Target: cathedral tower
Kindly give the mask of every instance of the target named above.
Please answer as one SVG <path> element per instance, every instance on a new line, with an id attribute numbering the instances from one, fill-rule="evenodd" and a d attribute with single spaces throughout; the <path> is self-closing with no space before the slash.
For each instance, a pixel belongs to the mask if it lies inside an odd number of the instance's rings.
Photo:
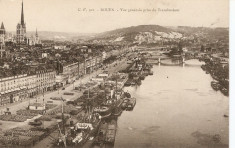
<path id="1" fill-rule="evenodd" d="M 23 0 L 22 3 L 22 8 L 21 15 L 21 19 L 20 23 L 17 24 L 16 31 L 16 42 L 20 44 L 23 43 L 27 42 L 26 41 L 26 25 L 24 21 L 24 17 L 23 4 Z"/>

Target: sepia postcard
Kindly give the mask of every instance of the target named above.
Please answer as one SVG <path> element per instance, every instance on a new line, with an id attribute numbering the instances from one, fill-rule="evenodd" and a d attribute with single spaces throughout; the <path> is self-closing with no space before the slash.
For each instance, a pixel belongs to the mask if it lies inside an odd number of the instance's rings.
<path id="1" fill-rule="evenodd" d="M 95 148 L 229 148 L 229 93 L 229 0 L 0 0 L 0 147 L 15 148 L 19 147 L 40 148 L 74 147 Z"/>

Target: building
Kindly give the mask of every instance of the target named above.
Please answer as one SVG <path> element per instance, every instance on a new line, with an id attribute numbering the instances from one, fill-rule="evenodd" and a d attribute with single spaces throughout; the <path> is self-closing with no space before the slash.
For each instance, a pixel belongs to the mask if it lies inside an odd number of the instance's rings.
<path id="1" fill-rule="evenodd" d="M 55 77 L 56 71 L 52 69 L 36 69 L 38 70 L 33 70 L 25 74 L 15 75 L 10 74 L 6 77 L 4 77 L 0 78 L 0 106 L 2 106 L 11 103 L 17 102 L 26 99 L 26 98 L 35 96 L 36 94 L 43 93 L 46 91 L 53 90 L 53 88 L 55 84 Z"/>
<path id="2" fill-rule="evenodd" d="M 62 46 L 60 46 L 56 45 L 55 44 L 54 49 L 63 50 L 67 47 L 65 46 L 60 45 Z"/>
<path id="3" fill-rule="evenodd" d="M 63 81 L 63 85 L 68 84 L 72 82 L 77 78 L 79 77 L 79 67 L 78 62 L 74 62 L 70 63 L 66 62 L 64 63 L 59 63 L 60 67 L 59 65 L 60 69 L 59 67 L 59 74 L 63 77 L 64 83 Z"/>
<path id="4" fill-rule="evenodd" d="M 37 29 L 36 28 L 36 32 L 34 40 L 35 46 L 37 44 L 41 44 L 41 42 L 38 35 Z"/>
<path id="5" fill-rule="evenodd" d="M 5 50 L 3 46 L 4 45 L 0 43 L 0 58 L 1 60 L 4 56 L 5 58 Z"/>
<path id="6" fill-rule="evenodd" d="M 31 38 L 27 38 L 27 44 L 30 45 L 37 45 L 41 44 L 41 41 L 38 35 L 37 30 L 36 28 L 36 31 L 35 36 L 31 36 Z"/>
<path id="7" fill-rule="evenodd" d="M 5 105 L 9 103 L 13 103 L 19 101 L 20 101 L 28 97 L 28 87 L 27 89 L 28 83 L 28 78 L 27 74 L 23 74 L 21 75 L 11 76 L 3 78 L 0 78 L 0 90 L 1 94 L 0 105 Z"/>
<path id="8" fill-rule="evenodd" d="M 5 28 L 3 22 L 2 22 L 0 30 L 0 44 L 4 44 L 5 42 L 5 37 L 6 33 Z"/>
<path id="9" fill-rule="evenodd" d="M 80 63 L 79 61 L 79 71 L 78 74 L 79 72 L 79 77 L 83 77 L 81 76 L 85 75 L 85 63 L 81 61 Z"/>
<path id="10" fill-rule="evenodd" d="M 26 37 L 26 23 L 24 21 L 24 16 L 23 5 L 23 1 L 22 4 L 22 8 L 21 15 L 21 19 L 20 23 L 17 24 L 16 31 L 16 42 L 19 44 L 25 44 L 27 40 Z"/>
<path id="11" fill-rule="evenodd" d="M 36 79 L 37 77 L 36 84 L 37 94 L 41 93 L 42 94 L 47 91 L 53 90 L 55 83 L 55 79 L 56 71 L 52 69 L 41 69 L 36 71 Z"/>
<path id="12" fill-rule="evenodd" d="M 28 93 L 28 97 L 32 98 L 32 97 L 36 95 L 37 91 L 37 75 L 36 77 L 35 73 L 30 73 L 29 72 L 27 81 L 26 86 Z"/>

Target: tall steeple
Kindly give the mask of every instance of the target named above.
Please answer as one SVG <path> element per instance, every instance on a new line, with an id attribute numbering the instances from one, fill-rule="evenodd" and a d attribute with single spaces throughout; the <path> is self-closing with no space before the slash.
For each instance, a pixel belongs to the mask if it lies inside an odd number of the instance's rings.
<path id="1" fill-rule="evenodd" d="M 5 32 L 5 28 L 3 22 L 1 24 L 0 31 L 0 35 L 7 33 Z"/>
<path id="2" fill-rule="evenodd" d="M 37 28 L 36 29 L 36 35 L 34 36 L 38 37 Z"/>
<path id="3" fill-rule="evenodd" d="M 16 42 L 20 44 L 22 43 L 26 43 L 26 25 L 24 19 L 24 13 L 23 4 L 23 0 L 22 1 L 22 6 L 21 15 L 21 19 L 19 23 L 17 24 L 16 29 Z"/>
<path id="4" fill-rule="evenodd" d="M 0 30 L 1 29 L 5 29 L 3 22 L 2 22 Z"/>
<path id="5" fill-rule="evenodd" d="M 22 1 L 22 5 L 21 18 L 21 25 L 25 24 L 24 23 L 24 17 L 23 4 L 23 0 Z"/>

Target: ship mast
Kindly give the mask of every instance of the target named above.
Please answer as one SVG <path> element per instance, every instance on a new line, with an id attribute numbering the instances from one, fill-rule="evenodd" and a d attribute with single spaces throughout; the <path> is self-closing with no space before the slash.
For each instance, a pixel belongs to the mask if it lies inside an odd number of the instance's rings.
<path id="1" fill-rule="evenodd" d="M 65 128 L 64 115 L 63 102 L 63 98 L 61 96 L 62 106 L 62 121 L 63 131 L 62 131 L 65 136 Z"/>
<path id="2" fill-rule="evenodd" d="M 117 80 L 118 76 L 117 75 L 117 71 L 116 73 L 116 77 L 115 75 L 116 81 L 116 85 L 115 96 L 116 101 L 117 99 Z"/>

